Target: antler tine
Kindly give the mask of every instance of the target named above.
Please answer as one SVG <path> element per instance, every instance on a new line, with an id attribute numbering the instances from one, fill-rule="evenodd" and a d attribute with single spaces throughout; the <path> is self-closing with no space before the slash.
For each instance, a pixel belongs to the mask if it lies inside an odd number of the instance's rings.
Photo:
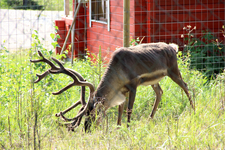
<path id="1" fill-rule="evenodd" d="M 81 89 L 81 100 L 80 98 L 81 103 L 83 106 L 86 105 L 85 98 L 85 86 L 82 86 Z M 77 78 L 81 81 L 87 82 L 86 81 L 82 76 L 82 75 L 75 71 L 71 69 L 66 69 L 68 70 L 74 74 L 75 74 Z"/>
<path id="2" fill-rule="evenodd" d="M 52 70 L 58 70 L 59 68 L 54 65 L 50 60 L 45 58 L 41 52 L 41 51 L 38 50 L 38 53 L 41 58 L 42 56 L 42 59 L 36 60 L 31 60 L 29 61 L 35 63 L 40 62 L 44 62 L 50 65 Z"/>
<path id="3" fill-rule="evenodd" d="M 52 60 L 54 60 L 60 67 L 60 69 L 58 70 L 49 70 L 50 73 L 54 74 L 63 73 L 68 75 L 72 77 L 74 81 L 74 82 L 68 85 L 59 91 L 53 94 L 60 94 L 71 87 L 76 85 L 77 86 L 88 86 L 90 89 L 90 93 L 93 93 L 94 92 L 94 88 L 93 84 L 89 83 L 90 82 L 79 81 L 76 76 L 77 75 L 75 75 L 69 70 L 64 68 L 64 67 L 58 60 L 53 57 L 52 56 Z"/>
<path id="4" fill-rule="evenodd" d="M 67 121 L 71 121 L 79 119 L 79 117 L 82 117 L 86 111 L 89 103 L 92 96 L 91 90 L 90 89 L 90 93 L 87 104 L 85 106 L 82 111 L 79 112 L 78 115 L 73 118 L 69 119 L 63 116 L 62 112 L 60 112 L 60 116 L 62 116 L 64 120 L 65 119 Z"/>
<path id="5" fill-rule="evenodd" d="M 74 86 L 74 83 L 72 83 L 68 85 L 57 92 L 52 92 L 53 95 L 58 95 L 62 93 L 67 90 L 73 86 Z"/>
<path id="6" fill-rule="evenodd" d="M 41 75 L 37 74 L 35 75 L 39 78 L 35 81 L 34 82 L 34 83 L 38 83 L 40 81 L 46 76 L 49 74 L 49 70 L 46 71 L 42 74 Z"/>
<path id="7" fill-rule="evenodd" d="M 74 119 L 70 119 L 64 116 L 65 112 L 61 112 L 57 114 L 59 115 L 57 116 L 59 116 L 65 121 L 72 121 Z M 84 110 L 84 109 L 86 105 L 85 106 L 83 105 L 78 112 L 79 113 Z M 78 102 L 80 102 L 79 100 Z M 76 105 L 75 103 L 74 105 Z M 73 107 L 72 105 L 71 107 Z M 75 120 L 75 122 L 76 122 L 76 121 Z"/>
<path id="8" fill-rule="evenodd" d="M 65 110 L 61 113 L 63 115 L 67 113 L 67 112 L 71 110 L 77 106 L 81 104 L 81 100 L 78 100 L 77 102 Z M 54 115 L 57 117 L 60 117 L 60 113 L 58 113 Z"/>
<path id="9" fill-rule="evenodd" d="M 74 131 L 74 128 L 78 127 L 80 125 L 82 118 L 81 116 L 80 118 L 79 118 L 75 121 L 69 126 L 66 127 L 68 127 L 68 131 L 71 131 L 69 130 Z"/>
<path id="10" fill-rule="evenodd" d="M 40 51 L 38 51 L 39 56 L 43 58 L 42 59 L 34 60 L 30 60 L 30 62 L 35 63 L 40 62 L 44 62 L 51 66 L 51 69 L 49 69 L 42 74 L 41 75 L 37 74 L 35 75 L 39 78 L 35 81 L 34 82 L 34 83 L 38 83 L 40 81 L 49 74 L 49 70 L 59 70 L 59 68 L 54 65 L 50 60 L 46 59 Z"/>

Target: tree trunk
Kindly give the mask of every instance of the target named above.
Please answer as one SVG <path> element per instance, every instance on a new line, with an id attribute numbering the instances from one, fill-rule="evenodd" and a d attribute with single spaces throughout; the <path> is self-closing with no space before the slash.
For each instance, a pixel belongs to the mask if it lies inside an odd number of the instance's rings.
<path id="1" fill-rule="evenodd" d="M 27 6 L 28 2 L 28 0 L 23 0 L 23 6 Z"/>

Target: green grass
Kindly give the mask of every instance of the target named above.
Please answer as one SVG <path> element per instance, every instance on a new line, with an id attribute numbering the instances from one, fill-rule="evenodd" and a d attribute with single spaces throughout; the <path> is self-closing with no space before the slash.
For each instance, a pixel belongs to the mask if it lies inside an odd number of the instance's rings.
<path id="1" fill-rule="evenodd" d="M 116 125 L 117 117 L 117 107 L 111 108 L 108 112 L 108 131 L 106 131 L 106 123 L 98 128 L 92 128 L 92 132 L 85 134 L 83 130 L 83 122 L 75 132 L 68 132 L 64 127 L 60 127 L 57 123 L 58 119 L 53 115 L 65 109 L 74 103 L 80 96 L 80 87 L 74 87 L 58 96 L 51 95 L 51 92 L 55 92 L 71 82 L 71 78 L 65 75 L 50 75 L 45 79 L 39 83 L 35 84 L 33 82 L 36 78 L 35 74 L 44 72 L 49 67 L 44 64 L 38 65 L 34 65 L 29 62 L 29 59 L 35 59 L 33 53 L 35 52 L 21 51 L 14 53 L 8 53 L 0 51 L 0 124 L 0 149 L 34 149 L 34 147 L 42 149 L 142 149 L 224 149 L 225 145 L 225 115 L 224 111 L 225 93 L 225 75 L 223 74 L 208 84 L 203 84 L 207 81 L 199 71 L 189 70 L 188 61 L 179 59 L 179 68 L 182 74 L 184 80 L 188 85 L 196 106 L 196 112 L 194 113 L 184 92 L 169 78 L 164 78 L 160 83 L 164 92 L 159 107 L 153 120 L 149 120 L 148 118 L 151 111 L 155 96 L 151 87 L 139 86 L 136 98 L 130 128 L 126 128 L 126 116 L 123 114 L 122 127 L 118 130 Z M 98 83 L 98 76 L 94 67 L 91 67 L 87 61 L 76 61 L 73 67 L 67 62 L 66 68 L 71 68 L 81 73 L 88 82 L 95 82 L 96 87 Z M 70 112 L 67 116 L 71 117 L 75 116 L 77 109 Z"/>

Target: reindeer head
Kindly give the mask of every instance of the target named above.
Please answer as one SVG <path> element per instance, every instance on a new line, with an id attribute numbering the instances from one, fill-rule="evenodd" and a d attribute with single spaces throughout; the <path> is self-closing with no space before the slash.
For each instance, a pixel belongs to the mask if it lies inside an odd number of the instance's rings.
<path id="1" fill-rule="evenodd" d="M 97 98 L 98 97 L 92 97 L 94 98 L 90 101 L 86 115 L 87 117 L 86 116 L 84 124 L 85 130 L 85 132 L 90 130 L 91 125 L 94 123 L 98 126 L 102 121 L 102 117 L 105 116 L 104 99 L 105 101 L 105 99 L 101 97 Z"/>
<path id="2" fill-rule="evenodd" d="M 40 81 L 49 74 L 56 74 L 63 73 L 73 78 L 73 82 L 68 85 L 57 92 L 52 93 L 52 94 L 57 95 L 62 93 L 70 88 L 74 86 L 80 86 L 82 87 L 81 94 L 81 98 L 73 105 L 67 109 L 63 111 L 56 114 L 57 115 L 54 116 L 59 117 L 65 121 L 69 122 L 73 121 L 70 123 L 63 124 L 67 126 L 68 130 L 75 130 L 73 129 L 79 126 L 83 116 L 86 115 L 85 124 L 84 122 L 85 127 L 85 131 L 89 130 L 91 125 L 95 120 L 97 115 L 101 112 L 102 106 L 102 101 L 98 101 L 95 97 L 94 91 L 95 91 L 93 84 L 90 83 L 85 81 L 83 77 L 77 72 L 70 69 L 65 69 L 61 62 L 55 58 L 52 57 L 51 59 L 56 62 L 59 66 L 60 67 L 56 67 L 50 60 L 45 58 L 39 50 L 38 52 L 39 56 L 43 58 L 42 59 L 36 60 L 29 60 L 34 63 L 40 62 L 44 62 L 50 65 L 52 67 L 46 71 L 42 74 L 41 75 L 37 74 L 38 79 L 34 82 L 36 83 Z M 80 104 L 82 104 L 82 106 L 79 111 L 77 115 L 73 118 L 67 118 L 63 115 Z M 86 104 L 85 97 L 85 86 L 87 86 L 90 90 L 88 100 Z"/>

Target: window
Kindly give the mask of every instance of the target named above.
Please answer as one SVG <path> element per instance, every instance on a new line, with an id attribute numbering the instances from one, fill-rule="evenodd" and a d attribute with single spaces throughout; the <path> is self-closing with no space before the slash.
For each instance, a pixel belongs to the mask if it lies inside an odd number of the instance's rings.
<path id="1" fill-rule="evenodd" d="M 110 23 L 110 18 L 108 17 L 110 17 L 109 13 L 110 15 L 109 6 L 109 0 L 89 0 L 89 7 L 90 23 L 90 28 L 91 26 L 91 22 L 99 22 L 104 24 L 108 24 L 108 32 L 110 29 L 109 25 Z"/>
<path id="2" fill-rule="evenodd" d="M 92 20 L 97 20 L 107 22 L 107 17 L 106 12 L 107 8 L 106 1 L 108 0 L 92 0 L 91 4 L 92 2 L 91 12 L 92 10 L 91 16 Z"/>

